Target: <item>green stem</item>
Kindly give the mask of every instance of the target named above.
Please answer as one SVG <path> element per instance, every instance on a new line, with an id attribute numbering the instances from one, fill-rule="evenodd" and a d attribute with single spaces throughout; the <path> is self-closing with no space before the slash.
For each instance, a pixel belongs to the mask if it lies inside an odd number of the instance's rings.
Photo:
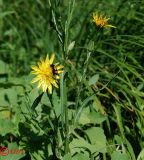
<path id="1" fill-rule="evenodd" d="M 77 94 L 76 101 L 76 108 L 75 117 L 78 117 L 77 116 L 78 110 L 79 101 L 80 95 L 82 91 L 82 87 L 83 81 L 85 78 L 87 70 L 89 59 L 91 55 L 91 52 L 88 52 L 87 57 L 87 58 L 84 63 L 84 68 L 83 73 L 78 82 Z M 75 120 L 75 124 L 77 127 L 77 120 L 79 119 L 76 118 Z"/>
<path id="2" fill-rule="evenodd" d="M 52 17 L 55 28 L 56 31 L 59 39 L 61 43 L 63 43 L 62 38 L 62 34 L 59 29 L 57 23 L 54 10 L 53 11 L 52 5 L 50 0 L 48 0 L 49 5 L 51 9 Z"/>
<path id="3" fill-rule="evenodd" d="M 64 118 L 65 120 L 64 114 L 65 116 L 64 109 L 65 111 L 64 104 L 64 86 L 63 88 L 64 80 L 64 75 L 62 72 L 60 82 L 60 100 L 61 112 L 61 116 L 62 128 L 64 128 Z"/>
<path id="4" fill-rule="evenodd" d="M 53 158 L 56 159 L 57 158 L 56 154 L 57 156 L 56 152 L 57 154 L 57 138 L 56 140 L 57 134 L 57 128 L 55 124 L 53 124 L 53 123 L 49 117 L 48 115 L 48 121 L 50 125 L 54 136 L 51 138 L 51 143 L 53 155 Z M 57 118 L 56 115 L 54 108 L 53 99 L 52 100 L 52 95 L 48 93 L 48 89 L 47 91 L 47 95 L 51 104 L 51 106 L 55 116 L 55 118 Z"/>
<path id="5" fill-rule="evenodd" d="M 47 91 L 47 95 L 51 104 L 52 110 L 55 116 L 55 118 L 57 118 L 56 113 L 55 111 L 53 102 L 52 95 L 48 93 L 48 89 Z"/>
<path id="6" fill-rule="evenodd" d="M 64 150 L 66 155 L 69 151 L 69 127 L 68 114 L 67 101 L 67 97 L 66 82 L 64 80 L 64 74 L 63 72 L 61 77 L 60 84 L 60 95 L 61 101 L 60 99 L 61 103 L 61 116 L 62 124 L 62 128 L 64 128 L 65 134 L 64 132 L 65 136 L 65 143 Z"/>
<path id="7" fill-rule="evenodd" d="M 66 155 L 69 151 L 69 126 L 68 113 L 68 108 L 66 104 L 65 105 L 65 153 Z M 65 85 L 66 86 L 66 82 Z M 66 89 L 66 87 L 64 88 Z M 65 93 L 66 93 L 66 92 L 65 91 Z M 66 98 L 66 95 L 65 96 Z"/>
<path id="8" fill-rule="evenodd" d="M 68 13 L 68 17 L 66 22 L 65 25 L 65 30 L 64 34 L 65 32 L 64 40 L 64 44 L 63 48 L 64 52 L 64 58 L 65 60 L 68 55 L 68 45 L 69 33 L 69 29 L 71 21 L 74 8 L 75 2 L 75 0 L 70 0 L 72 1 L 69 1 Z"/>
<path id="9" fill-rule="evenodd" d="M 66 87 L 66 82 L 64 82 L 64 73 L 62 74 L 61 83 L 61 90 L 60 88 L 61 96 L 61 103 L 62 113 L 62 117 L 64 114 L 64 124 L 63 124 L 65 132 L 65 142 L 64 151 L 66 155 L 69 151 L 69 124 L 68 113 L 68 109 L 66 104 L 67 100 L 67 97 L 66 92 L 67 94 Z M 71 21 L 74 8 L 75 0 L 71 0 L 70 2 L 69 0 L 68 15 L 65 25 L 64 40 L 63 50 L 64 52 L 64 60 L 66 60 L 68 55 L 68 51 L 69 37 L 69 31 L 70 23 Z"/>

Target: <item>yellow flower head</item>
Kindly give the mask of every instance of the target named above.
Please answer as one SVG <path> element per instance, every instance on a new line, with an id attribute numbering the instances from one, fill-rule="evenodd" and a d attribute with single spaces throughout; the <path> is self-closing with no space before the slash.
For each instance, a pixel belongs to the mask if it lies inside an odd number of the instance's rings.
<path id="1" fill-rule="evenodd" d="M 37 64 L 37 66 L 32 66 L 31 68 L 33 69 L 32 74 L 36 75 L 36 76 L 32 81 L 32 83 L 34 83 L 38 81 L 38 88 L 42 87 L 43 92 L 46 92 L 48 88 L 48 90 L 51 95 L 52 91 L 52 86 L 56 87 L 57 89 L 58 87 L 57 80 L 60 79 L 60 75 L 59 74 L 63 72 L 63 68 L 64 66 L 58 64 L 60 63 L 53 64 L 55 56 L 55 54 L 53 53 L 50 58 L 50 60 L 48 55 L 47 54 L 46 59 L 42 59 L 41 57 L 40 61 Z"/>
<path id="2" fill-rule="evenodd" d="M 93 21 L 97 26 L 101 28 L 106 27 L 110 27 L 117 28 L 115 26 L 108 24 L 108 20 L 111 19 L 106 17 L 107 16 L 100 15 L 97 13 L 93 13 Z"/>

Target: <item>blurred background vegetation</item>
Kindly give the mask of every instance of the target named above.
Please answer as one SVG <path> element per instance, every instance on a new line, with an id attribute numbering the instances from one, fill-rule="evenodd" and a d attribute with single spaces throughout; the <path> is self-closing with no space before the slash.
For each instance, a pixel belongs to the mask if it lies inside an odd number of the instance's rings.
<path id="1" fill-rule="evenodd" d="M 26 150 L 26 154 L 22 155 L 9 155 L 6 157 L 0 155 L 0 159 L 29 160 L 54 159 L 73 160 L 97 160 L 101 159 L 106 160 L 144 160 L 144 65 L 143 60 L 144 56 L 143 52 L 144 44 L 144 1 L 140 0 L 76 0 L 73 7 L 72 5 L 74 1 L 62 0 L 0 0 L 0 145 L 12 148 L 18 148 Z M 63 124 L 60 119 L 64 116 L 61 111 L 60 105 L 61 101 L 59 90 L 54 90 L 52 98 L 55 103 L 52 109 L 50 101 L 44 93 L 42 99 L 35 85 L 31 85 L 31 65 L 36 63 L 40 57 L 44 57 L 52 52 L 56 52 L 56 61 L 60 61 L 65 67 L 66 74 L 65 79 L 67 93 L 64 96 L 68 108 L 69 120 L 69 154 L 64 151 L 64 147 L 65 134 L 63 130 Z M 99 12 L 111 18 L 109 22 L 118 28 L 108 28 L 98 29 L 92 21 L 92 12 Z M 63 54 L 65 52 L 63 43 L 66 38 L 66 28 L 68 35 L 67 39 L 68 47 L 68 52 L 65 58 Z M 77 124 L 73 123 L 76 119 Z"/>

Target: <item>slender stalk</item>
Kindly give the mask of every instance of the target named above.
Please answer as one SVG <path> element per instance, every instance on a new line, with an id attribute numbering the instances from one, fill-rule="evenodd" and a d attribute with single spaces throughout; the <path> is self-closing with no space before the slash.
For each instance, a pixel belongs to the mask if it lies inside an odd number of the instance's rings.
<path id="1" fill-rule="evenodd" d="M 65 33 L 64 40 L 64 44 L 63 48 L 64 52 L 64 58 L 65 60 L 68 55 L 68 44 L 69 40 L 68 42 L 69 36 L 69 30 L 70 24 L 72 17 L 73 12 L 75 3 L 75 0 L 70 0 L 72 1 L 69 1 L 68 13 L 68 17 L 66 22 L 65 25 L 65 31 L 64 35 Z"/>
<path id="2" fill-rule="evenodd" d="M 64 73 L 61 74 L 60 85 L 60 100 L 61 112 L 61 116 L 62 128 L 64 128 L 64 125 L 65 121 L 64 123 L 65 115 L 64 109 L 65 111 L 64 104 L 64 86 L 63 88 L 64 80 Z"/>
<path id="3" fill-rule="evenodd" d="M 68 113 L 68 108 L 66 104 L 65 105 L 65 153 L 66 155 L 69 151 L 69 126 Z M 66 92 L 67 94 L 66 87 L 66 83 L 64 84 L 65 90 L 65 98 L 66 96 Z M 65 102 L 66 102 L 66 101 L 65 100 Z"/>
<path id="4" fill-rule="evenodd" d="M 54 9 L 53 11 L 52 5 L 50 0 L 48 0 L 49 5 L 51 9 L 53 22 L 55 27 L 56 32 L 57 32 L 58 37 L 61 43 L 63 43 L 62 38 L 62 34 L 58 28 L 56 19 Z"/>
<path id="5" fill-rule="evenodd" d="M 65 144 L 64 149 L 66 155 L 69 151 L 69 126 L 68 115 L 67 100 L 67 95 L 66 82 L 64 80 L 64 74 L 63 72 L 61 77 L 60 84 L 60 95 L 61 101 L 60 99 L 61 105 L 61 116 L 62 124 L 62 128 L 64 128 L 65 142 Z"/>
<path id="6" fill-rule="evenodd" d="M 53 154 L 53 158 L 56 159 L 57 158 L 56 154 L 57 146 L 57 139 L 56 141 L 57 133 L 57 128 L 50 119 L 48 115 L 48 121 L 52 129 L 52 130 L 54 137 L 53 137 L 50 139 L 51 141 L 52 150 Z M 53 102 L 52 95 L 48 93 L 48 89 L 47 91 L 47 95 L 51 104 L 52 109 L 55 115 L 56 118 L 56 114 L 54 110 L 54 106 Z"/>
<path id="7" fill-rule="evenodd" d="M 68 113 L 68 109 L 66 104 L 67 100 L 66 89 L 66 82 L 64 80 L 64 73 L 61 80 L 61 104 L 62 112 L 65 113 L 61 115 L 64 115 L 64 119 L 65 125 L 64 124 L 65 134 L 65 142 L 64 151 L 66 155 L 69 151 L 69 126 Z M 69 37 L 69 31 L 70 23 L 71 21 L 74 8 L 75 0 L 71 0 L 70 2 L 69 0 L 68 15 L 65 25 L 64 41 L 63 49 L 64 53 L 64 60 L 66 60 L 68 55 L 68 51 Z"/>
<path id="8" fill-rule="evenodd" d="M 90 56 L 91 56 L 91 52 L 88 52 L 87 57 L 87 58 L 84 63 L 84 70 L 82 75 L 78 83 L 79 84 L 77 90 L 76 104 L 76 108 L 75 117 L 77 117 L 78 109 L 80 95 L 82 90 L 82 83 L 85 78 L 88 64 Z M 75 125 L 77 125 L 77 118 L 75 120 Z"/>

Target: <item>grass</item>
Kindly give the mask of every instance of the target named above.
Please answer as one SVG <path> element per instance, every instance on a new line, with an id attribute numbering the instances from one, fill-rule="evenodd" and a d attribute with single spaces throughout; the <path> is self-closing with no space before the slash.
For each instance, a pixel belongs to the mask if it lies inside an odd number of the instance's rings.
<path id="1" fill-rule="evenodd" d="M 144 143 L 143 139 L 144 131 L 144 77 L 143 56 L 144 40 L 143 17 L 144 5 L 143 1 L 131 1 L 97 0 L 85 1 L 81 0 L 77 1 L 73 0 L 68 1 L 50 0 L 44 1 L 40 0 L 32 1 L 13 0 L 13 2 L 0 0 L 0 106 L 0 146 L 8 147 L 9 150 L 20 149 L 24 150 L 26 154 L 9 154 L 6 156 L 2 156 L 2 149 L 0 153 L 0 159 L 4 159 L 25 160 L 25 159 L 40 160 L 46 159 L 51 160 L 59 159 L 64 160 L 97 160 L 101 159 L 106 160 L 144 160 Z M 36 85 L 32 84 L 31 65 L 36 64 L 40 58 L 52 53 L 53 51 L 56 55 L 56 61 L 64 65 L 64 72 L 61 76 L 59 84 L 59 89 L 54 89 L 52 95 L 47 94 L 36 88 Z M 92 21 L 92 12 L 101 13 L 111 18 L 108 22 L 117 28 L 98 28 Z"/>

